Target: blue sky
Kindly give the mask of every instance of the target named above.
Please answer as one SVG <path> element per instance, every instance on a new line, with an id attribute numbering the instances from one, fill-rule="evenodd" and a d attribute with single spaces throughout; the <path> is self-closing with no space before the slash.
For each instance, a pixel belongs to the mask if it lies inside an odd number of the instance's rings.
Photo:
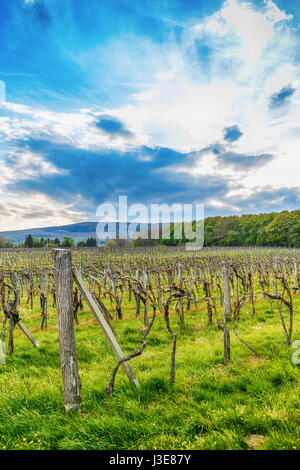
<path id="1" fill-rule="evenodd" d="M 294 0 L 225 0 L 72 0 L 0 0 L 0 77 L 6 88 L 6 100 L 0 103 L 0 230 L 17 229 L 95 220 L 96 208 L 102 202 L 116 203 L 119 195 L 127 195 L 130 203 L 204 203 L 206 216 L 251 213 L 300 208 L 299 172 L 300 116 L 300 3 Z"/>

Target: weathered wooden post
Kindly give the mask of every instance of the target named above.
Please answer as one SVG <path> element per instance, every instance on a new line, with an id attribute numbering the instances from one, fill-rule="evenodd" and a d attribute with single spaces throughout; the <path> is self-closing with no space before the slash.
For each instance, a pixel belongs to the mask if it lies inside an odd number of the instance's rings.
<path id="1" fill-rule="evenodd" d="M 181 290 L 183 285 L 182 272 L 182 267 L 181 263 L 178 263 L 178 285 Z M 179 320 L 182 322 L 184 322 L 184 313 L 183 300 L 180 300 Z"/>
<path id="2" fill-rule="evenodd" d="M 147 298 L 147 294 L 145 297 L 144 314 L 144 325 L 147 326 L 149 322 L 148 321 L 148 309 Z M 147 292 L 148 284 L 148 277 L 147 272 L 148 271 L 144 270 L 143 280 L 143 284 L 145 292 Z"/>
<path id="3" fill-rule="evenodd" d="M 224 303 L 224 322 L 223 326 L 224 336 L 224 365 L 228 365 L 230 361 L 230 332 L 227 328 L 226 323 L 227 316 L 231 316 L 230 290 L 228 267 L 226 262 L 222 262 L 221 267 L 221 271 L 223 283 Z"/>
<path id="4" fill-rule="evenodd" d="M 298 279 L 298 266 L 296 261 L 295 260 L 293 261 L 294 265 L 294 285 L 293 283 L 294 295 L 297 291 L 298 289 L 299 280 Z"/>
<path id="5" fill-rule="evenodd" d="M 74 318 L 73 314 L 72 297 L 73 279 L 71 257 L 71 251 L 64 249 L 53 249 L 54 274 L 56 291 L 58 325 L 59 342 L 60 358 L 62 373 L 64 393 L 65 412 L 80 410 L 81 406 L 81 384 L 78 367 L 75 337 Z"/>
<path id="6" fill-rule="evenodd" d="M 9 319 L 9 336 L 7 353 L 8 355 L 12 355 L 14 351 L 14 340 L 13 335 L 15 326 L 15 322 L 13 317 L 11 316 Z"/>
<path id="7" fill-rule="evenodd" d="M 231 311 L 230 292 L 229 275 L 228 271 L 228 267 L 226 262 L 222 262 L 221 269 L 223 284 L 224 305 L 224 311 L 226 315 L 227 316 L 231 317 Z"/>

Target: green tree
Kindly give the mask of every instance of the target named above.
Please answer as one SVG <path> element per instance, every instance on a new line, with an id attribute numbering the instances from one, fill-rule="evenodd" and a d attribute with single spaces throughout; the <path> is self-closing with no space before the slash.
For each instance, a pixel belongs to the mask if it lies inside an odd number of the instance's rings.
<path id="1" fill-rule="evenodd" d="M 292 246 L 296 247 L 300 247 L 300 219 L 299 222 L 297 222 L 292 226 L 291 231 L 291 238 Z"/>
<path id="2" fill-rule="evenodd" d="M 87 239 L 86 244 L 87 247 L 96 247 L 97 245 L 97 241 L 95 237 L 91 237 Z"/>
<path id="3" fill-rule="evenodd" d="M 204 242 L 205 246 L 210 246 L 212 239 L 213 232 L 214 230 L 214 226 L 210 223 L 205 223 L 204 226 Z"/>
<path id="4" fill-rule="evenodd" d="M 62 247 L 74 247 L 75 245 L 75 243 L 72 237 L 64 237 L 62 244 Z"/>
<path id="5" fill-rule="evenodd" d="M 118 243 L 115 239 L 111 239 L 109 240 L 105 243 L 105 247 L 108 248 L 116 248 L 118 247 Z"/>
<path id="6" fill-rule="evenodd" d="M 43 241 L 42 243 L 41 239 L 34 237 L 33 240 L 33 247 L 36 248 L 42 248 L 43 246 Z"/>
<path id="7" fill-rule="evenodd" d="M 26 236 L 24 245 L 26 246 L 24 247 L 31 248 L 33 247 L 33 238 L 31 234 L 30 234 Z"/>
<path id="8" fill-rule="evenodd" d="M 236 230 L 231 229 L 231 230 L 228 231 L 227 235 L 223 240 L 223 245 L 228 246 L 239 246 L 240 244 L 240 233 Z"/>
<path id="9" fill-rule="evenodd" d="M 295 223 L 295 215 L 286 211 L 281 213 L 276 214 L 272 222 L 265 228 L 266 244 L 272 246 L 289 246 L 291 243 L 291 228 Z"/>
<path id="10" fill-rule="evenodd" d="M 0 248 L 6 248 L 11 247 L 8 245 L 11 245 L 10 242 L 7 241 L 5 237 L 1 236 L 0 237 Z"/>
<path id="11" fill-rule="evenodd" d="M 220 217 L 213 232 L 212 236 L 212 240 L 213 244 L 228 246 L 228 244 L 232 242 L 232 236 L 227 241 L 226 238 L 231 231 L 235 232 L 236 232 L 234 236 L 238 240 L 239 236 L 238 235 L 239 231 L 238 222 L 238 218 L 235 216 L 231 216 L 229 217 Z"/>

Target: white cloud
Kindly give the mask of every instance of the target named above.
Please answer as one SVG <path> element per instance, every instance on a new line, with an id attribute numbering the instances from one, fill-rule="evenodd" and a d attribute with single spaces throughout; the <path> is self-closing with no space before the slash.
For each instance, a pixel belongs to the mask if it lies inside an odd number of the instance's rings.
<path id="1" fill-rule="evenodd" d="M 299 185 L 300 158 L 296 157 L 300 142 L 298 124 L 300 120 L 300 68 L 296 56 L 299 45 L 299 31 L 289 24 L 292 16 L 279 9 L 275 2 L 266 0 L 260 9 L 252 3 L 239 0 L 227 0 L 216 13 L 202 20 L 186 25 L 180 41 L 169 38 L 162 45 L 152 44 L 147 40 L 144 46 L 140 43 L 136 52 L 132 51 L 134 70 L 140 90 L 132 95 L 129 104 L 115 109 L 107 109 L 97 112 L 86 109 L 72 113 L 57 113 L 8 102 L 1 107 L 9 115 L 0 118 L 0 132 L 7 143 L 16 139 L 43 138 L 89 150 L 114 149 L 124 151 L 141 145 L 166 146 L 183 152 L 196 151 L 217 142 L 223 142 L 225 127 L 236 125 L 244 132 L 239 140 L 231 144 L 227 143 L 231 151 L 241 154 L 271 154 L 276 157 L 263 167 L 249 170 L 233 170 L 227 167 L 220 168 L 217 155 L 212 152 L 192 161 L 187 167 L 169 167 L 167 171 L 193 175 L 211 175 L 230 178 L 234 182 L 232 190 L 244 195 L 251 194 L 259 188 L 286 186 L 292 188 Z M 95 126 L 97 119 L 106 114 L 119 118 L 135 137 L 121 136 L 113 138 Z M 122 67 L 129 71 L 131 66 L 126 47 L 119 42 L 93 52 L 93 62 L 96 67 L 99 54 L 120 58 L 118 79 L 123 77 Z M 296 87 L 296 91 L 289 101 L 288 107 L 278 111 L 270 109 L 270 96 L 288 86 Z M 14 177 L 23 178 L 30 169 L 30 160 L 34 157 L 25 153 L 20 161 L 20 167 L 6 167 L 2 177 L 2 183 Z M 58 171 L 52 167 L 47 167 L 42 155 L 36 157 L 36 172 Z M 225 202 L 212 199 L 211 206 L 221 208 Z M 139 61 L 146 67 L 146 74 L 138 67 Z M 227 207 L 238 210 L 238 205 L 232 205 L 227 201 Z M 203 46 L 208 56 L 201 60 Z M 79 61 L 85 66 L 86 57 L 79 57 Z"/>
<path id="2" fill-rule="evenodd" d="M 35 194 L 22 194 L 22 198 L 19 193 L 8 192 L 0 189 L 1 210 L 0 231 L 19 230 L 34 228 L 69 224 L 86 220 L 86 213 L 75 210 L 65 204 L 54 201 L 49 197 L 41 193 Z"/>
<path id="3" fill-rule="evenodd" d="M 281 65 L 271 74 L 266 78 L 265 85 L 264 89 L 267 96 L 268 96 L 279 91 L 283 88 L 289 85 L 292 85 L 296 79 L 299 72 L 299 68 L 292 64 L 288 63 Z"/>
<path id="4" fill-rule="evenodd" d="M 7 102 L 0 105 L 1 110 L 8 113 L 9 117 L 0 118 L 0 131 L 3 135 L 4 141 L 21 140 L 29 138 L 44 139 L 50 139 L 58 143 L 69 145 L 88 150 L 94 150 L 106 148 L 124 151 L 134 145 L 140 145 L 144 143 L 144 139 L 138 139 L 138 135 L 133 142 L 130 136 L 122 135 L 112 138 L 108 133 L 102 132 L 96 126 L 96 122 L 103 116 L 109 114 L 110 110 L 96 113 L 88 109 L 83 109 L 76 113 L 55 112 L 46 110 L 38 109 L 28 106 Z"/>
<path id="5" fill-rule="evenodd" d="M 167 78 L 134 96 L 135 102 L 114 111 L 139 134 L 148 136 L 150 144 L 168 146 L 183 151 L 196 150 L 223 139 L 223 129 L 237 124 L 244 134 L 232 147 L 233 151 L 243 154 L 273 154 L 276 158 L 264 167 L 241 172 L 225 169 L 221 170 L 217 165 L 217 157 L 212 152 L 195 165 L 172 170 L 198 174 L 230 175 L 234 179 L 239 180 L 241 186 L 252 188 L 258 185 L 285 185 L 294 188 L 298 183 L 299 165 L 294 159 L 300 143 L 300 136 L 295 132 L 292 139 L 288 130 L 294 128 L 300 117 L 300 69 L 296 54 L 299 40 L 294 27 L 288 26 L 292 16 L 279 9 L 273 1 L 266 1 L 262 8 L 255 7 L 252 3 L 235 0 L 227 0 L 217 13 L 192 27 L 187 27 L 181 45 L 182 60 L 186 67 L 172 67 L 173 75 L 167 87 Z M 270 109 L 270 96 L 291 85 L 297 87 L 294 97 L 290 99 L 288 108 L 277 112 Z M 197 50 L 202 44 L 209 45 L 210 59 L 202 63 L 196 60 Z M 173 71 L 177 69 L 176 80 Z"/>
<path id="6" fill-rule="evenodd" d="M 266 8 L 266 16 L 268 20 L 275 24 L 281 21 L 289 20 L 293 18 L 293 14 L 287 14 L 283 11 L 279 9 L 277 5 L 271 0 L 267 0 L 266 2 L 265 0 Z"/>
<path id="7" fill-rule="evenodd" d="M 6 186 L 5 185 L 15 181 L 21 181 L 29 178 L 32 179 L 37 179 L 41 176 L 59 174 L 63 175 L 66 174 L 66 170 L 62 170 L 57 168 L 52 164 L 44 159 L 43 156 L 28 150 L 25 148 L 24 150 L 17 148 L 15 148 L 10 150 L 8 154 L 6 154 L 6 159 L 1 162 L 0 185 Z"/>

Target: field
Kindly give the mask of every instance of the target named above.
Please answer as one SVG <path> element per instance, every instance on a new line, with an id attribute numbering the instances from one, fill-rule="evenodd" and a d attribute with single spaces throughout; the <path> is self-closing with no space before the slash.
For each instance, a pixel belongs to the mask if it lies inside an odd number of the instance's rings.
<path id="1" fill-rule="evenodd" d="M 35 349 L 19 328 L 14 329 L 14 353 L 6 356 L 6 363 L 0 366 L 0 449 L 274 449 L 300 449 L 300 367 L 292 362 L 293 342 L 300 339 L 300 306 L 298 265 L 300 252 L 296 250 L 208 250 L 193 255 L 179 250 L 112 252 L 86 250 L 73 252 L 74 265 L 81 268 L 83 277 L 95 297 L 100 298 L 113 318 L 107 318 L 125 355 L 141 348 L 143 334 L 149 329 L 155 304 L 156 316 L 141 355 L 130 360 L 130 364 L 140 383 L 139 388 L 134 388 L 121 368 L 117 373 L 112 396 L 107 396 L 106 389 L 117 361 L 85 301 L 77 311 L 78 321 L 75 325 L 79 370 L 82 386 L 82 412 L 65 413 L 59 351 L 56 307 L 51 296 L 52 284 L 51 252 L 46 250 L 26 252 L 2 251 L 0 274 L 6 288 L 0 295 L 13 303 L 12 288 L 16 294 L 19 316 L 41 346 Z M 230 331 L 230 361 L 224 355 L 223 290 L 219 291 L 222 263 L 228 264 L 232 313 L 227 318 L 225 329 Z M 169 307 L 170 326 L 176 335 L 175 383 L 170 383 L 172 337 L 166 326 L 166 307 Z M 291 317 L 290 300 L 292 304 L 293 327 L 289 346 L 280 318 L 279 305 L 288 335 Z M 47 317 L 47 328 L 41 329 L 41 296 L 44 292 L 47 308 L 42 310 Z M 234 317 L 236 333 L 252 350 L 239 340 L 233 329 Z M 174 293 L 178 296 L 167 304 L 167 299 Z M 142 302 L 137 316 L 137 298 Z M 143 298 L 147 304 L 147 316 L 144 311 Z M 29 292 L 33 292 L 31 309 Z M 271 299 L 267 293 L 281 298 Z M 272 280 L 276 293 L 272 293 Z"/>

